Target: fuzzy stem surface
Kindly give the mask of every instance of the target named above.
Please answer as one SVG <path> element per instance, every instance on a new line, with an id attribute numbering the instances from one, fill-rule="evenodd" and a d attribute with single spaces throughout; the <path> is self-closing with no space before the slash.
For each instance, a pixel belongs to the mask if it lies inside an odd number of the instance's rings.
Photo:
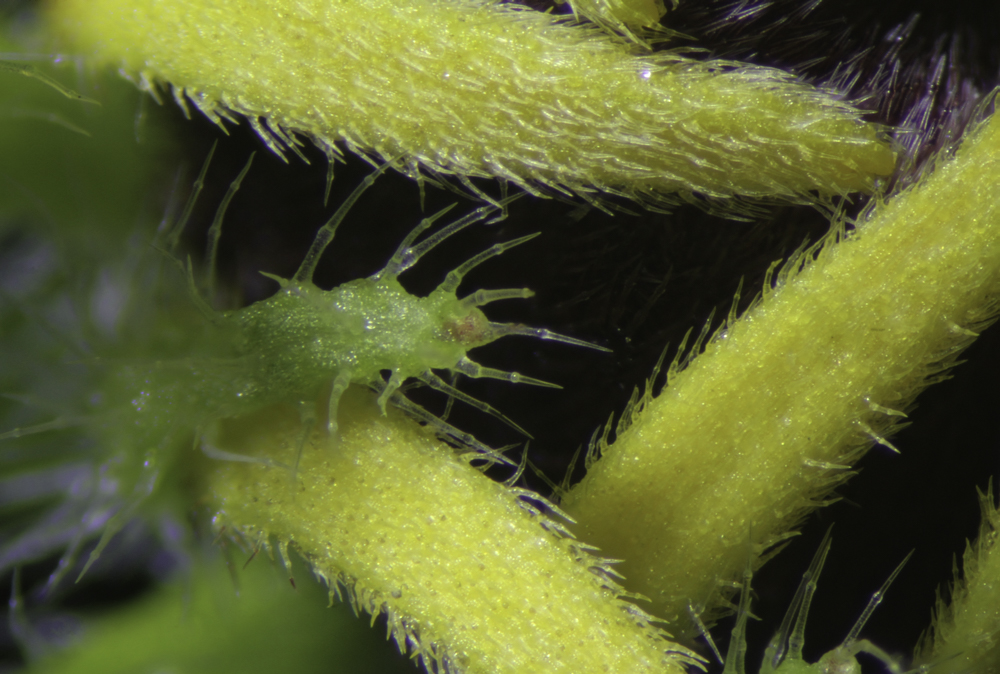
<path id="1" fill-rule="evenodd" d="M 565 18 L 487 0 L 442 0 L 335 2 L 324 0 L 272 0 L 250 3 L 237 0 L 51 0 L 47 11 L 54 33 L 93 64 L 115 66 L 152 93 L 167 85 L 182 106 L 192 103 L 214 121 L 244 115 L 273 150 L 285 152 L 311 137 L 334 158 L 339 151 L 334 144 L 401 164 L 409 173 L 454 176 L 469 188 L 468 177 L 501 177 L 536 192 L 621 193 L 654 204 L 694 195 L 805 198 L 811 189 L 825 195 L 872 189 L 875 176 L 891 173 L 896 157 L 874 127 L 861 121 L 859 113 L 834 95 L 801 82 L 779 70 L 721 61 L 699 61 L 671 52 L 650 53 L 591 26 L 569 24 Z"/>
<path id="2" fill-rule="evenodd" d="M 825 242 L 788 263 L 759 302 L 739 319 L 732 318 L 684 370 L 676 360 L 662 394 L 628 411 L 615 443 L 601 447 L 604 455 L 563 501 L 565 510 L 580 523 L 576 533 L 609 556 L 626 560 L 619 568 L 629 589 L 653 598 L 653 611 L 681 628 L 687 624 L 687 605 L 708 609 L 707 622 L 719 613 L 729 593 L 723 584 L 736 580 L 745 565 L 748 535 L 758 546 L 776 543 L 850 473 L 849 468 L 874 441 L 889 448 L 887 437 L 898 427 L 917 392 L 943 377 L 958 355 L 995 316 L 1000 279 L 1000 206 L 995 193 L 1000 180 L 1000 122 L 994 116 L 964 143 L 953 159 L 941 158 L 935 171 L 912 188 L 867 211 L 853 233 L 834 232 Z"/>
<path id="3" fill-rule="evenodd" d="M 692 657 L 686 650 L 666 640 L 637 607 L 624 601 L 598 561 L 519 493 L 489 479 L 426 432 L 391 408 L 388 417 L 381 416 L 370 393 L 351 387 L 341 401 L 339 440 L 317 435 L 304 452 L 294 483 L 288 471 L 258 463 L 212 461 L 201 468 L 217 525 L 237 530 L 257 544 L 273 543 L 287 559 L 287 546 L 294 546 L 334 588 L 333 593 L 344 593 L 356 608 L 375 614 L 386 613 L 396 641 L 430 664 L 461 672 L 681 672 Z M 223 426 L 216 441 L 220 448 L 289 465 L 296 459 L 297 418 L 293 411 L 280 409 Z"/>

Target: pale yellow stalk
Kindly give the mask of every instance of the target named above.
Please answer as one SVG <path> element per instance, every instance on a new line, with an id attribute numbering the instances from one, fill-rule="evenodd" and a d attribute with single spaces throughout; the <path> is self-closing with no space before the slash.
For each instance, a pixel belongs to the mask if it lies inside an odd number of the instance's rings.
<path id="1" fill-rule="evenodd" d="M 294 482 L 289 470 L 271 465 L 212 461 L 196 467 L 219 527 L 236 530 L 255 543 L 273 541 L 280 550 L 292 544 L 330 584 L 340 583 L 356 607 L 375 614 L 385 612 L 397 640 L 429 662 L 447 663 L 449 671 L 523 674 L 527 672 L 682 672 L 690 654 L 664 638 L 634 605 L 624 602 L 600 564 L 517 492 L 489 479 L 415 423 L 393 409 L 383 418 L 370 392 L 352 389 L 341 401 L 339 442 L 319 435 L 305 451 Z M 223 449 L 289 465 L 295 461 L 298 416 L 291 410 L 277 410 L 229 424 L 214 440 Z"/>
<path id="2" fill-rule="evenodd" d="M 387 160 L 402 157 L 408 171 L 455 176 L 472 190 L 469 176 L 500 177 L 534 191 L 617 192 L 654 203 L 700 195 L 803 198 L 810 189 L 827 195 L 872 189 L 874 177 L 892 172 L 895 155 L 858 113 L 832 95 L 798 81 L 782 71 L 724 62 L 700 62 L 669 53 L 650 54 L 592 27 L 573 25 L 552 15 L 485 0 L 360 0 L 352 3 L 317 0 L 50 0 L 47 13 L 53 32 L 91 63 L 113 65 L 151 91 L 168 84 L 183 106 L 188 100 L 213 119 L 245 115 L 265 140 L 279 153 L 309 137 L 335 156 L 334 142 Z"/>
<path id="3" fill-rule="evenodd" d="M 686 609 L 707 607 L 709 623 L 730 591 L 721 584 L 737 580 L 746 563 L 748 536 L 756 543 L 773 543 L 797 524 L 839 482 L 849 476 L 848 468 L 874 440 L 883 444 L 917 393 L 954 361 L 956 355 L 994 315 L 1000 280 L 1000 121 L 994 118 L 918 185 L 875 207 L 846 241 L 828 241 L 813 264 L 809 254 L 798 258 L 752 310 L 723 329 L 685 369 L 671 368 L 666 389 L 640 413 L 625 413 L 632 421 L 562 504 L 577 521 L 580 538 L 599 546 L 604 555 L 625 560 L 620 567 L 628 588 L 653 598 L 653 612 L 680 626 L 689 625 Z"/>
<path id="4" fill-rule="evenodd" d="M 935 665 L 928 671 L 934 674 L 957 674 L 965 672 L 1000 672 L 1000 512 L 995 504 L 992 489 L 988 489 L 986 494 L 980 493 L 982 520 L 978 539 L 973 543 L 967 543 L 960 575 L 956 567 L 954 580 L 946 600 L 939 594 L 932 626 L 924 635 L 917 649 L 914 665 Z"/>
<path id="5" fill-rule="evenodd" d="M 570 5 L 575 16 L 591 21 L 605 29 L 641 44 L 645 44 L 646 32 L 653 36 L 663 37 L 670 34 L 660 28 L 660 21 L 666 11 L 664 0 L 571 0 Z M 645 32 L 641 29 L 652 29 Z"/>

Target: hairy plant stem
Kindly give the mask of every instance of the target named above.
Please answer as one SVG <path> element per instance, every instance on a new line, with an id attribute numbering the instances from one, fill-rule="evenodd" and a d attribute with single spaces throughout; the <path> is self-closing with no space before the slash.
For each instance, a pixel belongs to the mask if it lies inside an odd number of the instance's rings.
<path id="1" fill-rule="evenodd" d="M 220 448 L 260 459 L 260 463 L 206 461 L 197 468 L 214 509 L 216 526 L 240 532 L 254 546 L 275 545 L 287 561 L 287 548 L 292 545 L 312 564 L 314 572 L 331 584 L 331 595 L 345 594 L 357 609 L 388 616 L 389 627 L 401 648 L 411 650 L 427 664 L 465 672 L 681 672 L 692 655 L 667 640 L 638 607 L 623 600 L 604 563 L 563 532 L 556 521 L 543 513 L 537 496 L 495 483 L 469 464 L 479 455 L 458 455 L 395 410 L 382 417 L 370 393 L 352 387 L 341 402 L 339 439 L 316 434 L 304 450 L 294 482 L 289 470 L 274 465 L 295 463 L 298 429 L 296 412 L 281 408 L 222 426 L 213 441 Z"/>
<path id="2" fill-rule="evenodd" d="M 578 534 L 608 555 L 625 560 L 620 567 L 629 589 L 653 598 L 653 611 L 683 630 L 690 606 L 707 610 L 706 623 L 719 614 L 746 563 L 748 536 L 759 549 L 776 544 L 850 474 L 850 467 L 874 442 L 893 450 L 887 438 L 898 426 L 916 395 L 929 384 L 946 377 L 957 356 L 995 316 L 1000 279 L 1000 208 L 995 191 L 1000 179 L 1000 121 L 995 116 L 968 138 L 953 159 L 941 158 L 935 170 L 915 186 L 867 210 L 852 233 L 837 227 L 826 240 L 788 262 L 754 307 L 738 319 L 732 315 L 698 355 L 704 336 L 669 368 L 665 390 L 654 399 L 649 393 L 625 414 L 615 443 L 597 442 L 588 475 L 563 500 L 563 508 L 579 522 Z"/>

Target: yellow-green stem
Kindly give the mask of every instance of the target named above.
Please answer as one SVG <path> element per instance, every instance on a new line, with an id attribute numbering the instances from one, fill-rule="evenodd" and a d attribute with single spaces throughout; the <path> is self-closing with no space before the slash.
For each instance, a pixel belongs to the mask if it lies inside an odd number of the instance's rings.
<path id="1" fill-rule="evenodd" d="M 93 64 L 116 66 L 149 90 L 168 84 L 182 106 L 190 101 L 211 118 L 245 115 L 268 143 L 279 152 L 301 142 L 295 134 L 310 137 L 334 156 L 336 141 L 356 150 L 403 162 L 413 175 L 419 170 L 458 176 L 496 176 L 529 188 L 592 193 L 596 187 L 656 202 L 670 193 L 802 198 L 808 189 L 831 195 L 872 188 L 874 176 L 892 172 L 895 155 L 858 113 L 833 96 L 773 69 L 643 52 L 592 27 L 569 24 L 555 16 L 485 0 L 443 0 L 330 2 L 326 0 L 271 0 L 251 3 L 235 0 L 51 0 L 48 13 L 53 29 Z"/>
<path id="2" fill-rule="evenodd" d="M 579 523 L 578 534 L 610 557 L 621 558 L 627 588 L 653 598 L 653 612 L 684 626 L 688 605 L 718 609 L 727 594 L 719 584 L 737 579 L 746 562 L 748 535 L 757 543 L 773 543 L 798 523 L 832 487 L 849 475 L 848 468 L 874 440 L 883 444 L 918 391 L 940 374 L 993 316 L 1000 277 L 1000 204 L 995 190 L 1000 181 L 1000 121 L 994 118 L 963 145 L 953 160 L 942 160 L 936 171 L 913 188 L 874 208 L 854 232 L 838 243 L 835 235 L 803 272 L 787 271 L 750 312 L 725 327 L 686 369 L 668 374 L 668 387 L 624 431 L 562 504 Z M 808 263 L 809 253 L 791 266 Z"/>
<path id="3" fill-rule="evenodd" d="M 956 567 L 955 577 L 946 602 L 939 593 L 931 627 L 924 635 L 917 649 L 914 665 L 935 665 L 928 670 L 934 674 L 959 674 L 965 672 L 1000 672 L 1000 544 L 1000 515 L 991 488 L 985 494 L 980 493 L 982 520 L 978 539 L 973 543 L 967 543 L 960 577 Z"/>
<path id="4" fill-rule="evenodd" d="M 275 541 L 280 551 L 292 544 L 330 584 L 340 583 L 355 606 L 374 614 L 385 612 L 396 637 L 430 661 L 447 661 L 452 672 L 680 672 L 690 659 L 685 650 L 665 640 L 635 606 L 624 602 L 597 562 L 572 539 L 559 535 L 554 521 L 539 513 L 511 490 L 491 480 L 396 410 L 383 418 L 369 392 L 351 389 L 340 403 L 340 439 L 317 436 L 305 449 L 294 483 L 289 470 L 261 463 L 211 462 L 199 467 L 216 513 L 215 522 L 259 542 Z M 277 410 L 227 425 L 214 441 L 223 449 L 287 464 L 294 463 L 298 421 L 294 410 Z"/>

